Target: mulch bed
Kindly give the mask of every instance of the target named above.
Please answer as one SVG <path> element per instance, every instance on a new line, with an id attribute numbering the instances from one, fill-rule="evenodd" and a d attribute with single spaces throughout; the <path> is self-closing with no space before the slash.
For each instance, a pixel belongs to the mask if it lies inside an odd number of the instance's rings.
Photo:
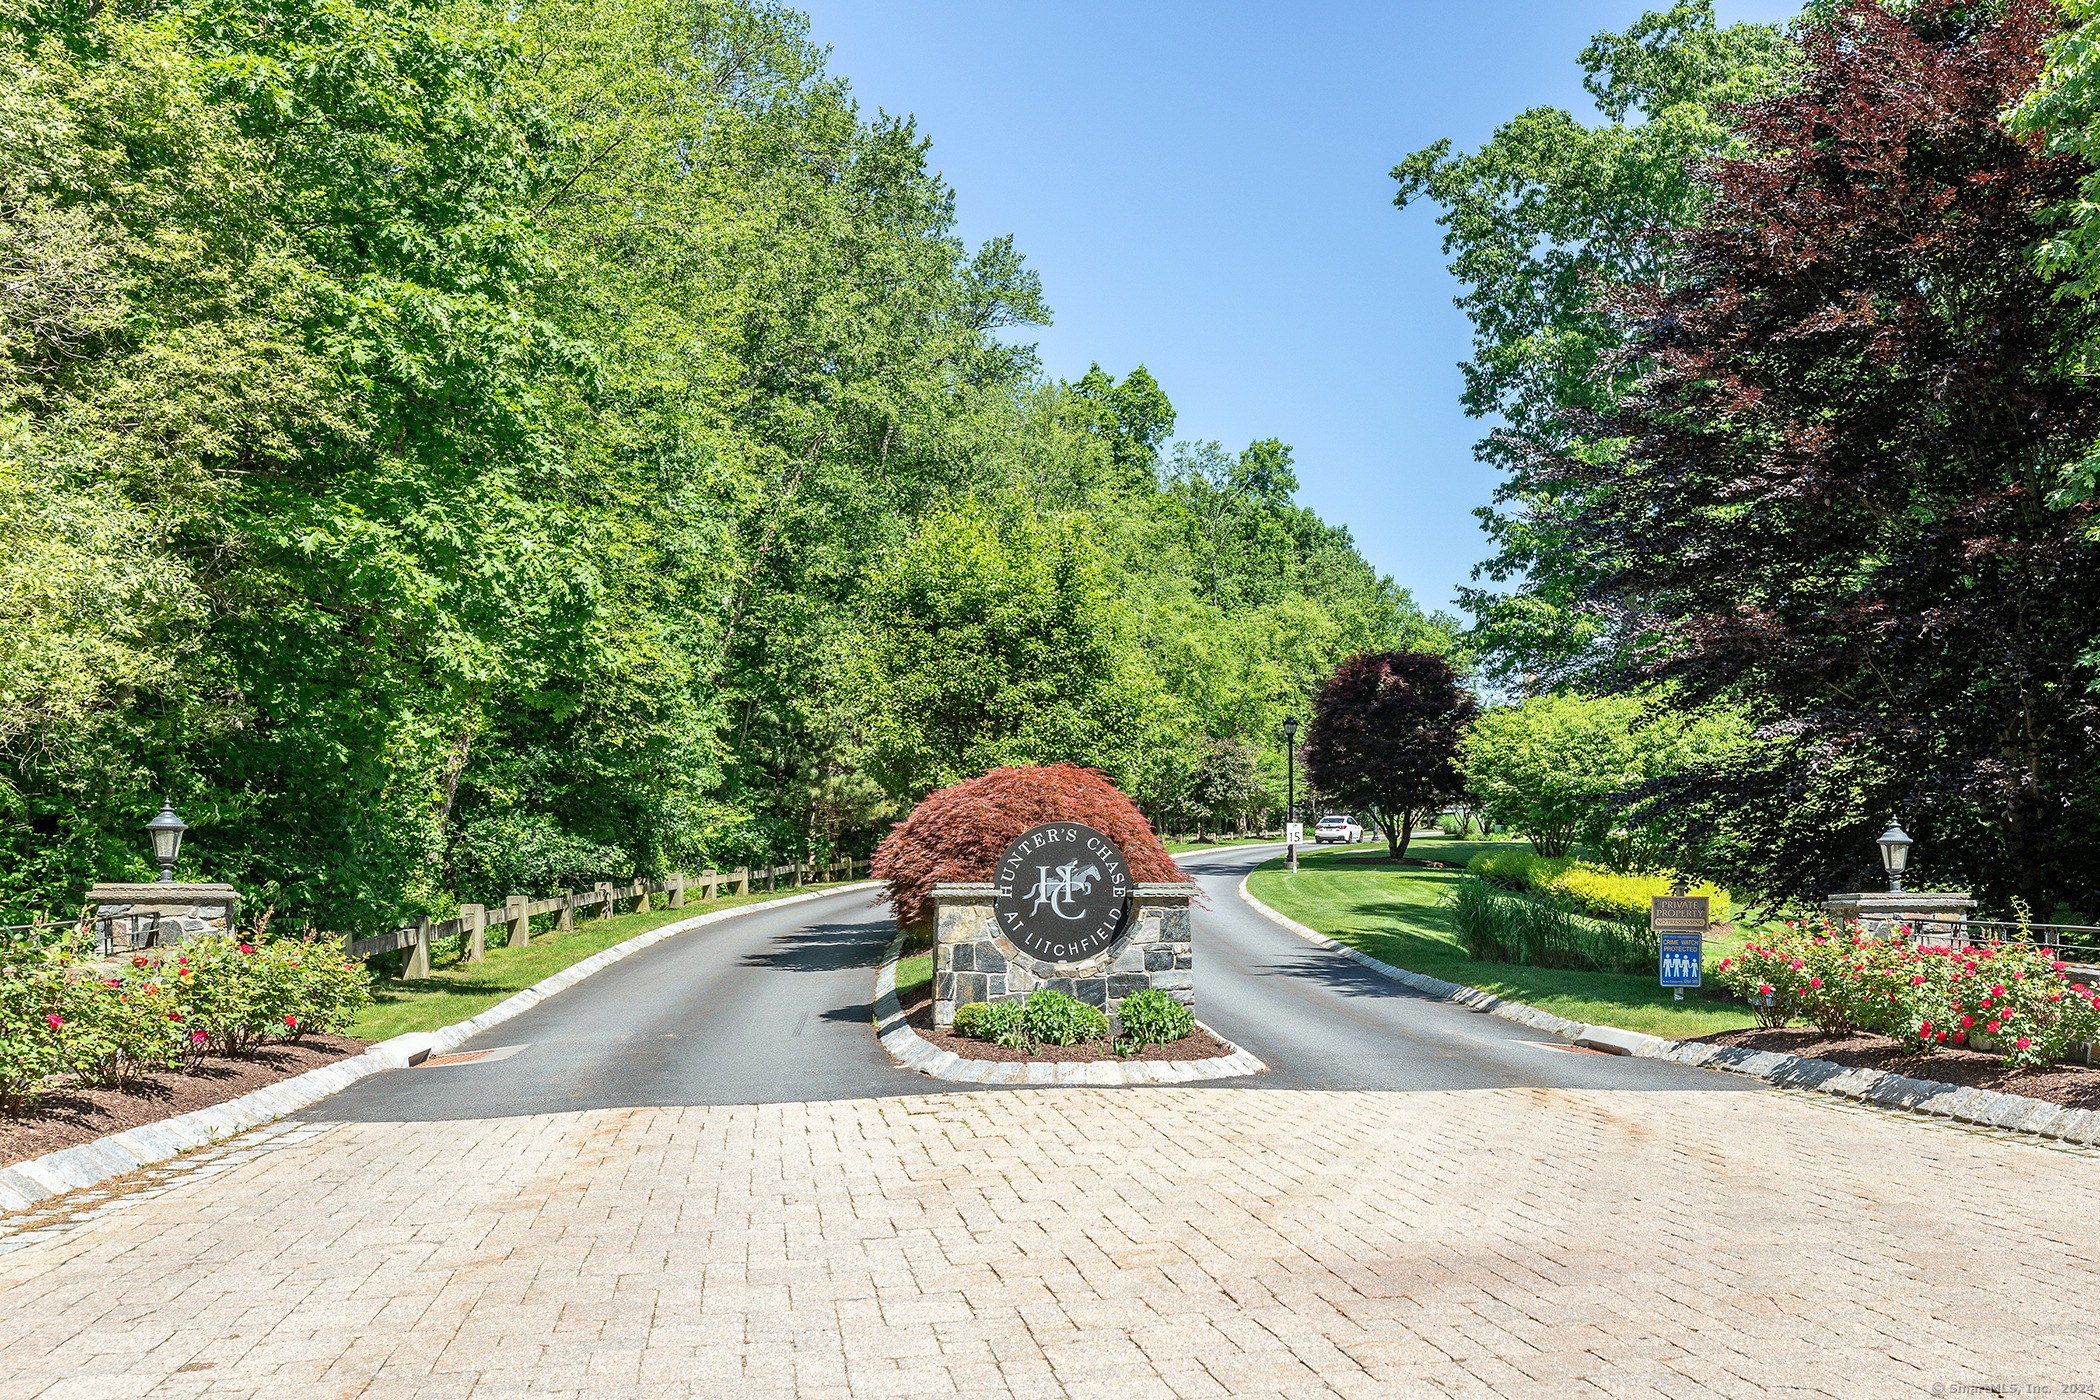
<path id="1" fill-rule="evenodd" d="M 1911 1077 L 2033 1098 L 2070 1107 L 2100 1110 L 2100 1068 L 2065 1064 L 2042 1070 L 2013 1071 L 2002 1065 L 1996 1055 L 1960 1047 L 1946 1047 L 1929 1056 L 1903 1053 L 1895 1042 L 1876 1034 L 1863 1032 L 1832 1039 L 1813 1027 L 1759 1028 L 1718 1033 L 1694 1038 L 1697 1042 L 1824 1059 L 1843 1066 L 1887 1071 Z"/>
<path id="2" fill-rule="evenodd" d="M 0 1116 L 0 1167 L 9 1166 L 121 1131 L 217 1105 L 298 1074 L 362 1053 L 370 1042 L 344 1037 L 315 1035 L 298 1044 L 270 1044 L 258 1049 L 252 1059 L 210 1058 L 191 1074 L 168 1072 L 142 1076 L 122 1090 L 63 1087 L 47 1093 L 18 1113 Z"/>
<path id="3" fill-rule="evenodd" d="M 1002 1062 L 1045 1063 L 1088 1062 L 1118 1058 L 1103 1052 L 1098 1042 L 1071 1046 L 1041 1046 L 1039 1053 L 1031 1055 L 1026 1049 L 1012 1048 L 934 1030 L 932 1024 L 932 1002 L 930 984 L 922 984 L 900 998 L 909 1025 L 924 1041 L 967 1059 Z M 1122 1059 L 1138 1061 L 1179 1061 L 1221 1057 L 1233 1051 L 1199 1027 L 1193 1034 L 1173 1043 L 1151 1045 Z"/>

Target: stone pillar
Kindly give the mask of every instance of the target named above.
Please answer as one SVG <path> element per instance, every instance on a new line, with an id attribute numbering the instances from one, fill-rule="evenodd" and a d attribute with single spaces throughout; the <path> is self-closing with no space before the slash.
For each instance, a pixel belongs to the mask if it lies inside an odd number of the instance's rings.
<path id="1" fill-rule="evenodd" d="M 1977 903 L 1968 893 L 1916 893 L 1861 892 L 1829 894 L 1822 905 L 1826 914 L 1835 921 L 1856 920 L 1869 935 L 1888 939 L 1896 928 L 1909 925 L 1914 942 L 1948 945 L 1969 939 L 1967 925 Z"/>
<path id="2" fill-rule="evenodd" d="M 92 886 L 87 899 L 96 906 L 97 954 L 116 955 L 140 948 L 175 945 L 195 938 L 233 933 L 239 897 L 232 885 L 211 883 L 103 883 Z"/>
<path id="3" fill-rule="evenodd" d="M 527 947 L 529 942 L 530 920 L 526 912 L 528 901 L 524 895 L 511 895 L 506 898 L 504 909 L 504 919 L 508 926 L 508 946 L 512 949 L 521 949 Z"/>
<path id="4" fill-rule="evenodd" d="M 1117 1034 L 1116 1009 L 1125 997 L 1155 986 L 1193 1009 L 1192 934 L 1189 909 L 1195 885 L 1179 882 L 1135 885 L 1130 896 L 1132 906 L 1123 937 L 1102 952 L 1076 963 L 1050 963 L 1035 958 L 1000 936 L 992 916 L 998 889 L 991 883 L 939 884 L 932 891 L 936 907 L 936 944 L 934 952 L 934 1025 L 944 1031 L 952 1026 L 956 1007 L 970 1002 L 1023 999 L 1038 987 L 1061 991 L 1106 1011 Z"/>

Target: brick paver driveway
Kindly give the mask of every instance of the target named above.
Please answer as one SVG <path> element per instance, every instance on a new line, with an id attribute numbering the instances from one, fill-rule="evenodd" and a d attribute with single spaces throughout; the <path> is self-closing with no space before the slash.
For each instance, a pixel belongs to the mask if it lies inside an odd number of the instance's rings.
<path id="1" fill-rule="evenodd" d="M 348 1122 L 0 1258 L 0 1397 L 686 1396 L 1237 1396 L 1926 1394 L 1997 1380 L 2057 1388 L 2100 1382 L 2099 1160 L 1781 1095 L 1517 1088 L 1408 1093 L 1173 1089 L 1061 1090 L 734 1107 L 625 1108 L 445 1123 Z"/>

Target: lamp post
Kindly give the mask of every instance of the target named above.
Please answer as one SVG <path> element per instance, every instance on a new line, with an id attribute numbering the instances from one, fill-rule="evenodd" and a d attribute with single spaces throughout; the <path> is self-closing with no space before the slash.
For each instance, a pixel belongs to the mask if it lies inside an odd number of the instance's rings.
<path id="1" fill-rule="evenodd" d="M 172 810 L 171 799 L 164 799 L 163 811 L 143 828 L 149 834 L 155 858 L 161 866 L 160 883 L 174 883 L 173 870 L 187 826 Z"/>
<path id="2" fill-rule="evenodd" d="M 1294 714 L 1283 720 L 1283 729 L 1286 742 L 1287 772 L 1287 803 L 1286 832 L 1290 869 L 1295 873 L 1298 868 L 1296 841 L 1291 839 L 1291 827 L 1295 820 L 1295 736 L 1300 723 Z"/>
<path id="3" fill-rule="evenodd" d="M 1902 893 L 1901 879 L 1907 867 L 1908 852 L 1913 840 L 1899 827 L 1892 813 L 1891 823 L 1878 839 L 1882 859 L 1889 876 L 1889 888 L 1891 893 Z"/>

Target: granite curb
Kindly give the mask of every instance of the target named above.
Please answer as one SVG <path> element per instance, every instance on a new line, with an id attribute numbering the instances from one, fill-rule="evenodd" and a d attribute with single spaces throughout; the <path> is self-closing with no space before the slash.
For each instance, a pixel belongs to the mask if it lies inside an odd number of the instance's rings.
<path id="1" fill-rule="evenodd" d="M 662 926 L 602 950 L 512 996 L 472 1018 L 431 1032 L 414 1032 L 369 1046 L 364 1054 L 291 1077 L 229 1101 L 60 1150 L 0 1170 L 0 1213 L 19 1211 L 64 1192 L 91 1187 L 196 1148 L 207 1146 L 313 1104 L 373 1073 L 410 1066 L 509 1019 L 613 963 L 664 940 L 722 920 L 837 894 L 880 887 L 877 882 L 865 881 L 704 914 Z"/>
<path id="2" fill-rule="evenodd" d="M 924 1041 L 907 1023 L 895 990 L 896 969 L 904 934 L 899 932 L 888 946 L 876 975 L 873 1015 L 879 1042 L 898 1062 L 929 1077 L 960 1083 L 1047 1086 L 1071 1085 L 1102 1086 L 1178 1084 L 1240 1077 L 1265 1072 L 1266 1064 L 1198 1021 L 1197 1025 L 1233 1050 L 1229 1055 L 1189 1061 L 1104 1061 L 1045 1064 L 970 1060 Z"/>
<path id="3" fill-rule="evenodd" d="M 1421 992 L 1552 1033 L 1584 1047 L 1759 1078 L 1778 1087 L 1814 1091 L 1959 1122 L 2036 1134 L 2080 1146 L 2100 1146 L 2100 1112 L 2063 1106 L 2036 1099 L 1904 1076 L 1893 1072 L 1841 1066 L 1830 1061 L 1775 1052 L 1669 1040 L 1642 1033 L 1572 1021 L 1480 989 L 1396 968 L 1285 916 L 1251 894 L 1244 876 L 1237 887 L 1241 899 L 1258 913 L 1308 941 L 1338 953 L 1383 976 Z"/>

